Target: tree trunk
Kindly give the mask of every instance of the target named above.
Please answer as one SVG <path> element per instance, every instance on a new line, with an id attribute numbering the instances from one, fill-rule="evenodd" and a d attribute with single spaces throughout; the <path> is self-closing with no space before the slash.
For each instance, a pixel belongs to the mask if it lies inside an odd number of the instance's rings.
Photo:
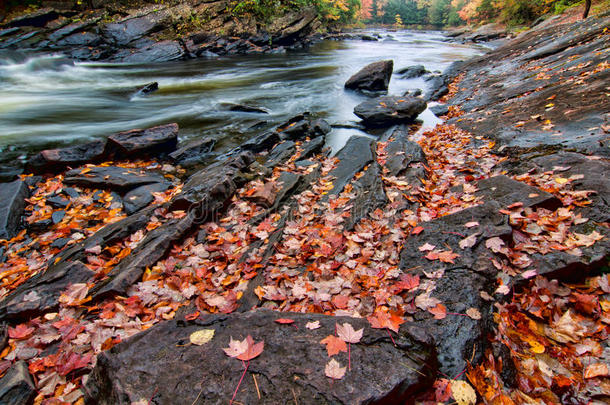
<path id="1" fill-rule="evenodd" d="M 588 16 L 590 11 L 591 5 L 591 0 L 586 0 L 585 3 L 585 9 L 583 13 L 583 17 L 581 18 L 586 19 Z"/>

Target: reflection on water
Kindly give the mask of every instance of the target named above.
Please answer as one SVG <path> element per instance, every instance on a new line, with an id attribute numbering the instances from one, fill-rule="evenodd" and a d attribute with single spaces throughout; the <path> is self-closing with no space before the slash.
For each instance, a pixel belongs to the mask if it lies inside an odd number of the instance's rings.
<path id="1" fill-rule="evenodd" d="M 377 31 L 385 38 L 378 42 L 368 42 L 356 40 L 343 42 L 327 41 L 316 45 L 307 51 L 278 55 L 228 57 L 146 65 L 119 65 L 92 63 L 74 63 L 59 56 L 28 57 L 15 52 L 0 54 L 0 164 L 0 175 L 9 173 L 8 165 L 16 166 L 15 159 L 24 159 L 28 153 L 47 147 L 72 144 L 124 130 L 173 122 L 179 122 L 181 139 L 198 137 L 203 135 L 216 137 L 220 151 L 231 148 L 253 135 L 249 128 L 264 119 L 270 127 L 300 112 L 309 111 L 333 123 L 354 120 L 353 107 L 365 98 L 361 95 L 343 90 L 343 84 L 348 77 L 366 64 L 382 59 L 394 59 L 395 70 L 414 64 L 424 64 L 430 71 L 442 70 L 455 60 L 466 59 L 483 51 L 480 47 L 442 42 L 442 34 L 435 32 L 393 32 Z M 390 94 L 401 94 L 409 88 L 426 88 L 422 79 L 402 80 L 395 76 L 390 83 Z M 221 103 L 239 103 L 266 108 L 270 115 L 223 111 Z M 360 134 L 359 130 L 335 129 L 327 141 L 335 151 L 352 135 Z M 145 96 L 136 95 L 136 87 L 154 81 L 159 82 L 159 91 Z M 434 121 L 434 117 L 428 110 L 423 117 Z"/>

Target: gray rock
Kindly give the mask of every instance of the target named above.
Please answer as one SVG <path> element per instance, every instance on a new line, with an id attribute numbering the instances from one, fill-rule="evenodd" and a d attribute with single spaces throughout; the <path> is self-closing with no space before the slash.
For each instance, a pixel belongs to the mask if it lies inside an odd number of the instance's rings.
<path id="1" fill-rule="evenodd" d="M 161 10 L 137 17 L 130 17 L 124 20 L 107 24 L 102 30 L 104 36 L 110 41 L 119 46 L 124 46 L 148 34 L 163 28 L 164 25 L 171 17 L 169 10 Z"/>
<path id="2" fill-rule="evenodd" d="M 385 207 L 389 201 L 385 193 L 381 170 L 377 162 L 373 162 L 359 179 L 353 182 L 353 194 L 355 194 L 355 198 L 351 199 L 350 203 L 352 207 L 350 215 L 346 220 L 344 226 L 346 230 L 351 231 L 358 222 L 363 218 L 367 218 L 369 214 L 379 208 Z"/>
<path id="3" fill-rule="evenodd" d="M 174 320 L 157 325 L 101 354 L 86 386 L 87 402 L 101 404 L 128 404 L 141 398 L 151 398 L 156 404 L 193 403 L 215 404 L 225 402 L 231 398 L 243 371 L 242 361 L 227 357 L 222 348 L 227 347 L 231 337 L 241 339 L 248 333 L 256 342 L 265 341 L 262 354 L 249 362 L 248 375 L 243 380 L 235 399 L 241 403 L 258 403 L 258 391 L 266 404 L 284 404 L 296 398 L 299 404 L 332 403 L 337 404 L 408 403 L 417 393 L 429 388 L 434 380 L 435 356 L 427 335 L 417 328 L 402 328 L 393 345 L 387 331 L 371 328 L 366 320 L 346 317 L 331 317 L 318 314 L 285 314 L 266 311 L 256 311 L 240 314 L 212 315 L 190 322 Z M 348 322 L 356 329 L 364 328 L 364 334 L 360 343 L 351 346 L 352 369 L 341 379 L 330 384 L 324 370 L 328 357 L 324 346 L 318 342 L 334 332 L 336 323 Z M 190 334 L 203 329 L 213 329 L 215 333 L 212 341 L 201 346 L 188 344 Z M 288 317 L 295 320 L 294 326 L 277 324 L 274 319 Z M 317 320 L 322 326 L 315 330 L 305 329 L 305 323 Z M 333 357 L 343 365 L 347 366 L 347 353 Z M 201 367 L 201 359 L 206 359 L 206 363 L 214 367 Z"/>
<path id="4" fill-rule="evenodd" d="M 355 175 L 374 160 L 372 149 L 373 140 L 366 137 L 356 136 L 352 136 L 345 145 L 335 156 L 340 160 L 337 165 L 329 174 L 333 179 L 333 188 L 324 197 L 326 200 L 328 196 L 340 194 L 348 183 L 352 180 Z"/>
<path id="5" fill-rule="evenodd" d="M 238 112 L 251 113 L 265 114 L 269 114 L 269 111 L 263 108 L 242 104 L 228 103 L 224 103 L 220 105 L 230 111 Z"/>
<path id="6" fill-rule="evenodd" d="M 358 105 L 354 109 L 354 114 L 361 118 L 366 126 L 375 127 L 379 127 L 390 126 L 394 124 L 413 122 L 418 115 L 426 109 L 426 102 L 422 99 L 410 97 L 383 96 L 368 100 Z"/>
<path id="7" fill-rule="evenodd" d="M 50 173 L 62 170 L 69 166 L 76 166 L 88 163 L 95 163 L 104 159 L 105 155 L 104 150 L 106 143 L 103 139 L 65 148 L 45 150 L 32 157 L 26 165 L 26 170 L 35 173 Z"/>
<path id="8" fill-rule="evenodd" d="M 33 400 L 36 395 L 36 388 L 29 372 L 27 363 L 23 361 L 16 362 L 0 380 L 0 403 L 4 404 L 19 405 L 29 405 Z"/>
<path id="9" fill-rule="evenodd" d="M 169 156 L 172 160 L 174 164 L 189 165 L 200 163 L 206 159 L 212 151 L 216 143 L 216 140 L 210 137 L 204 137 L 204 138 L 189 142 L 180 146 L 177 150 L 169 154 Z"/>
<path id="10" fill-rule="evenodd" d="M 85 187 L 107 189 L 121 191 L 127 191 L 135 188 L 141 186 L 154 183 L 161 183 L 165 182 L 165 178 L 159 174 L 153 173 L 146 173 L 145 171 L 134 169 L 128 169 L 116 166 L 100 166 L 88 168 L 84 173 L 82 168 L 70 170 L 65 174 L 64 183 L 68 185 L 77 185 Z"/>
<path id="11" fill-rule="evenodd" d="M 424 65 L 413 65 L 399 70 L 397 73 L 399 75 L 404 79 L 416 78 L 424 75 L 429 72 L 425 67 Z"/>
<path id="12" fill-rule="evenodd" d="M 49 22 L 59 17 L 59 13 L 55 9 L 49 8 L 43 8 L 34 12 L 15 18 L 8 22 L 5 26 L 10 27 L 19 27 L 28 26 L 39 27 L 43 27 Z"/>
<path id="13" fill-rule="evenodd" d="M 124 63 L 141 63 L 164 62 L 172 61 L 182 59 L 186 56 L 184 50 L 178 41 L 167 40 L 154 43 L 147 47 L 138 50 L 128 55 L 122 55 L 117 58 L 117 61 Z"/>
<path id="14" fill-rule="evenodd" d="M 123 202 L 124 208 L 127 215 L 130 215 L 144 208 L 154 201 L 154 197 L 152 193 L 159 192 L 163 192 L 172 186 L 168 183 L 154 183 L 152 184 L 146 185 L 136 188 L 124 195 Z"/>
<path id="15" fill-rule="evenodd" d="M 438 117 L 440 117 L 446 115 L 449 111 L 449 106 L 446 104 L 439 104 L 428 108 Z"/>
<path id="16" fill-rule="evenodd" d="M 23 212 L 26 205 L 25 199 L 29 197 L 29 189 L 24 181 L 16 180 L 12 182 L 0 184 L 0 239 L 10 239 L 17 235 L 21 229 Z"/>
<path id="17" fill-rule="evenodd" d="M 139 95 L 146 95 L 154 92 L 158 90 L 159 89 L 158 82 L 152 82 L 140 87 L 137 90 L 136 94 Z"/>
<path id="18" fill-rule="evenodd" d="M 170 153 L 175 150 L 178 140 L 178 133 L 179 129 L 176 123 L 169 124 L 145 129 L 135 129 L 128 131 L 122 132 L 112 135 L 108 138 L 105 151 L 106 155 L 120 158 L 139 157 L 164 154 Z"/>
<path id="19" fill-rule="evenodd" d="M 486 201 L 493 200 L 505 207 L 514 203 L 521 202 L 527 207 L 541 207 L 554 210 L 561 206 L 561 202 L 551 194 L 540 189 L 512 179 L 504 175 L 501 175 L 481 180 L 477 182 L 477 190 L 475 195 L 484 197 Z"/>
<path id="20" fill-rule="evenodd" d="M 381 91 L 387 91 L 393 69 L 393 60 L 386 60 L 373 63 L 368 65 L 352 76 L 348 80 L 345 84 L 345 88 L 356 90 Z"/>

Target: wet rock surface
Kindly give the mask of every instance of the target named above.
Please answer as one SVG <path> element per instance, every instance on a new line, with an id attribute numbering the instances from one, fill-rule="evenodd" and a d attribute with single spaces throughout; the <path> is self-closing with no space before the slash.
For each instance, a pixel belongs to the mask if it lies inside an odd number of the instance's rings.
<path id="1" fill-rule="evenodd" d="M 400 76 L 401 78 L 406 79 L 407 79 L 420 77 L 430 72 L 422 65 L 412 65 L 414 66 L 409 66 L 405 68 L 403 68 L 397 71 L 396 74 Z"/>
<path id="2" fill-rule="evenodd" d="M 417 116 L 426 109 L 426 102 L 422 99 L 406 96 L 402 97 L 392 96 L 384 96 L 365 101 L 358 105 L 354 109 L 354 114 L 361 118 L 366 126 L 379 127 L 390 126 L 394 124 L 406 123 L 414 121 Z"/>
<path id="3" fill-rule="evenodd" d="M 213 149 L 216 142 L 213 138 L 205 137 L 203 139 L 195 140 L 179 146 L 177 150 L 169 154 L 169 156 L 175 164 L 187 165 L 201 163 Z"/>
<path id="4" fill-rule="evenodd" d="M 263 354 L 249 362 L 248 373 L 256 376 L 257 389 L 253 378 L 249 376 L 244 379 L 235 399 L 244 403 L 259 402 L 257 391 L 261 394 L 260 400 L 269 403 L 283 403 L 292 398 L 303 404 L 326 403 L 355 404 L 376 403 L 397 403 L 410 400 L 414 395 L 431 384 L 430 374 L 434 371 L 434 353 L 424 333 L 416 328 L 405 329 L 395 338 L 396 348 L 385 331 L 372 329 L 365 320 L 312 314 L 291 314 L 295 327 L 273 322 L 282 315 L 266 311 L 256 311 L 243 314 L 227 316 L 207 316 L 190 322 L 180 321 L 169 321 L 151 329 L 101 355 L 87 385 L 90 400 L 103 404 L 125 404 L 153 396 L 152 400 L 159 404 L 186 402 L 216 403 L 225 400 L 229 387 L 236 387 L 243 369 L 242 362 L 225 355 L 221 348 L 227 347 L 231 337 L 241 339 L 245 329 L 257 341 L 265 341 Z M 325 348 L 318 342 L 334 331 L 335 323 L 350 322 L 356 329 L 365 328 L 362 342 L 351 347 L 352 370 L 342 379 L 330 385 L 323 368 L 328 360 Z M 201 346 L 188 345 L 190 334 L 203 329 L 215 330 L 213 340 Z M 322 327 L 315 330 L 305 329 L 305 323 L 317 320 Z M 215 367 L 199 367 L 202 358 Z M 159 389 L 153 394 L 154 387 L 175 386 L 172 390 Z M 337 358 L 343 364 L 347 364 L 345 353 Z"/>
<path id="5" fill-rule="evenodd" d="M 363 68 L 348 79 L 345 84 L 345 88 L 356 90 L 379 91 L 387 91 L 393 69 L 393 60 L 387 60 L 385 61 L 381 61 L 370 64 Z"/>
<path id="6" fill-rule="evenodd" d="M 154 197 L 153 193 L 165 192 L 172 185 L 169 183 L 154 183 L 149 185 L 145 185 L 134 189 L 128 192 L 123 198 L 125 212 L 130 215 L 144 208 L 154 201 Z"/>
<path id="7" fill-rule="evenodd" d="M 12 182 L 0 184 L 0 239 L 10 239 L 17 235 L 21 228 L 22 222 L 22 217 L 26 203 L 25 199 L 30 195 L 27 185 L 22 180 L 16 180 Z"/>
<path id="8" fill-rule="evenodd" d="M 106 152 L 109 156 L 113 155 L 118 158 L 123 158 L 136 157 L 141 158 L 147 156 L 156 155 L 173 151 L 176 147 L 178 139 L 178 125 L 174 123 L 166 125 L 145 129 L 136 129 L 119 133 L 109 136 L 106 145 Z"/>
<path id="9" fill-rule="evenodd" d="M 59 171 L 71 166 L 76 166 L 88 163 L 93 163 L 101 161 L 105 156 L 104 149 L 107 142 L 100 140 L 84 144 L 58 149 L 45 150 L 32 157 L 28 162 L 26 168 L 29 171 L 36 173 L 43 173 Z"/>
<path id="10" fill-rule="evenodd" d="M 85 187 L 108 189 L 120 191 L 127 191 L 145 185 L 155 183 L 163 183 L 165 179 L 161 175 L 140 170 L 132 169 L 128 169 L 116 166 L 98 166 L 85 169 L 74 169 L 67 172 L 64 182 L 70 185 L 77 185 Z"/>

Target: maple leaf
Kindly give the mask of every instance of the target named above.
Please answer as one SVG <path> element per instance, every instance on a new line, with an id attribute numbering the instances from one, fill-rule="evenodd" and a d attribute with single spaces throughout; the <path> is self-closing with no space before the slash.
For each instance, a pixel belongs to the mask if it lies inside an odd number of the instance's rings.
<path id="1" fill-rule="evenodd" d="M 293 324 L 295 321 L 293 319 L 285 318 L 279 318 L 275 320 L 276 323 L 283 324 Z"/>
<path id="2" fill-rule="evenodd" d="M 378 310 L 373 314 L 367 318 L 372 328 L 381 329 L 386 328 L 398 333 L 400 325 L 406 321 L 399 316 L 382 311 Z"/>
<path id="3" fill-rule="evenodd" d="M 21 339 L 25 339 L 31 336 L 35 330 L 35 328 L 33 327 L 29 327 L 25 324 L 19 324 L 14 328 L 9 327 L 8 330 L 8 334 L 10 338 L 21 340 Z"/>
<path id="4" fill-rule="evenodd" d="M 605 377 L 610 376 L 610 373 L 608 365 L 603 363 L 595 363 L 587 366 L 585 370 L 584 377 L 587 379 L 598 377 Z"/>
<path id="5" fill-rule="evenodd" d="M 460 381 L 454 380 L 450 382 L 453 399 L 454 398 L 458 405 L 475 405 L 477 397 L 476 393 L 470 384 L 465 381 L 459 380 Z"/>
<path id="6" fill-rule="evenodd" d="M 313 330 L 320 328 L 321 326 L 319 321 L 315 321 L 311 322 L 307 322 L 305 327 L 308 329 Z"/>
<path id="7" fill-rule="evenodd" d="M 256 343 L 250 335 L 248 335 L 245 340 L 247 344 L 246 351 L 241 354 L 237 356 L 237 358 L 244 361 L 248 361 L 259 356 L 263 352 L 264 348 L 264 341 Z"/>
<path id="8" fill-rule="evenodd" d="M 418 250 L 421 252 L 430 251 L 434 250 L 436 246 L 428 243 L 425 243 L 425 244 L 419 247 Z"/>
<path id="9" fill-rule="evenodd" d="M 346 367 L 341 367 L 340 363 L 338 363 L 335 359 L 331 359 L 326 365 L 325 370 L 325 375 L 330 378 L 333 379 L 342 379 L 344 376 L 346 372 Z"/>
<path id="10" fill-rule="evenodd" d="M 473 222 L 469 222 L 463 225 L 467 228 L 471 228 L 474 227 L 479 226 L 479 222 L 475 221 L 471 221 Z"/>
<path id="11" fill-rule="evenodd" d="M 477 240 L 478 233 L 475 233 L 463 239 L 459 242 L 459 247 L 462 249 L 470 248 L 470 247 L 474 246 Z"/>
<path id="12" fill-rule="evenodd" d="M 479 320 L 481 319 L 481 315 L 480 311 L 476 308 L 472 307 L 467 310 L 466 313 L 469 317 L 475 320 Z"/>
<path id="13" fill-rule="evenodd" d="M 437 260 L 439 257 L 438 252 L 431 251 L 425 256 L 424 257 L 429 260 L 432 261 Z"/>
<path id="14" fill-rule="evenodd" d="M 458 257 L 460 257 L 460 255 L 451 251 L 444 251 L 439 253 L 438 254 L 438 260 L 445 263 L 450 263 L 454 264 L 454 259 Z"/>
<path id="15" fill-rule="evenodd" d="M 364 329 L 354 330 L 351 324 L 347 323 L 343 323 L 343 325 L 336 324 L 336 329 L 338 337 L 344 341 L 348 343 L 355 344 L 359 342 L 362 338 Z"/>
<path id="16" fill-rule="evenodd" d="M 248 344 L 246 340 L 244 339 L 243 341 L 235 340 L 231 337 L 230 339 L 229 346 L 228 348 L 223 348 L 223 351 L 230 357 L 231 357 L 235 358 L 244 353 L 247 349 Z"/>
<path id="17" fill-rule="evenodd" d="M 441 303 L 438 299 L 430 296 L 430 292 L 426 292 L 426 293 L 421 294 L 415 298 L 414 302 L 417 307 L 423 310 L 428 310 L 428 309 L 436 306 Z"/>
<path id="18" fill-rule="evenodd" d="M 424 228 L 420 226 L 418 226 L 414 228 L 413 229 L 411 232 L 413 235 L 417 235 L 424 231 Z"/>
<path id="19" fill-rule="evenodd" d="M 446 307 L 442 304 L 440 303 L 435 306 L 436 307 L 428 308 L 429 312 L 433 315 L 435 319 L 443 319 L 446 317 L 447 313 Z"/>
<path id="20" fill-rule="evenodd" d="M 486 247 L 491 250 L 495 253 L 501 252 L 503 249 L 504 245 L 505 245 L 503 240 L 498 237 L 494 237 L 487 240 L 485 244 Z"/>
<path id="21" fill-rule="evenodd" d="M 329 357 L 337 354 L 340 352 L 347 352 L 348 348 L 345 341 L 333 335 L 330 335 L 320 341 L 320 343 L 326 345 L 327 352 Z"/>
<path id="22" fill-rule="evenodd" d="M 193 332 L 189 337 L 190 342 L 195 345 L 199 345 L 199 346 L 207 343 L 213 339 L 215 333 L 215 329 L 204 329 Z"/>

